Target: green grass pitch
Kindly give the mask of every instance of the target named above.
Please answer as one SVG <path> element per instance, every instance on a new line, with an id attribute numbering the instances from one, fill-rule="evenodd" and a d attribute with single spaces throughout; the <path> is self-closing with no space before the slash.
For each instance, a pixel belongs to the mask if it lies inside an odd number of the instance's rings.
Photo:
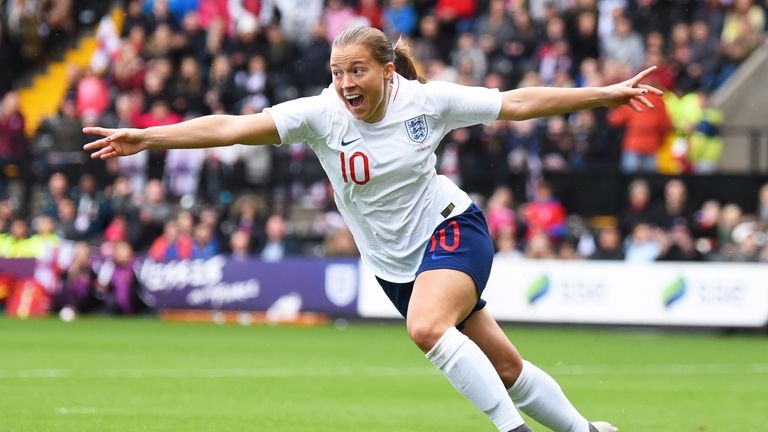
<path id="1" fill-rule="evenodd" d="M 84 318 L 67 324 L 56 319 L 18 321 L 0 317 L 0 432 L 175 431 L 320 431 L 337 432 L 494 431 L 493 425 L 450 387 L 409 341 L 402 323 L 352 323 L 347 327 L 304 328 L 173 323 L 150 319 L 114 319 Z M 571 399 L 588 418 L 611 420 L 624 432 L 661 431 L 768 431 L 768 343 L 764 336 L 666 333 L 593 329 L 540 328 L 529 326 L 510 326 L 505 329 L 526 357 L 554 375 Z M 537 432 L 546 429 L 531 422 Z"/>

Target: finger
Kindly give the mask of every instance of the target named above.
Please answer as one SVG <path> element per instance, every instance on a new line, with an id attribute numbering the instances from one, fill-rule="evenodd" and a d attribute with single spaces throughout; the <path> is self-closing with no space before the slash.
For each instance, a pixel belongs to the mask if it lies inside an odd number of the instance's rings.
<path id="1" fill-rule="evenodd" d="M 106 138 L 105 139 L 101 139 L 84 145 L 83 149 L 87 151 L 96 150 L 104 147 L 108 145 L 109 145 L 109 140 L 108 142 Z"/>
<path id="2" fill-rule="evenodd" d="M 641 112 L 643 111 L 641 107 L 633 100 L 629 99 L 626 104 L 632 109 L 637 112 Z"/>
<path id="3" fill-rule="evenodd" d="M 107 154 L 111 152 L 114 152 L 114 149 L 110 146 L 106 146 L 95 152 L 91 154 L 91 158 L 94 159 L 101 159 L 103 155 Z"/>
<path id="4" fill-rule="evenodd" d="M 109 152 L 104 154 L 99 157 L 103 160 L 106 160 L 118 157 L 120 155 L 115 151 L 111 151 Z"/>
<path id="5" fill-rule="evenodd" d="M 656 70 L 657 66 L 654 65 L 638 73 L 632 80 L 635 84 L 641 81 Z"/>
<path id="6" fill-rule="evenodd" d="M 637 87 L 647 90 L 647 91 L 660 96 L 664 94 L 665 93 L 661 90 L 649 85 L 645 84 L 641 84 Z"/>
<path id="7" fill-rule="evenodd" d="M 115 131 L 115 129 L 111 129 L 99 127 L 87 127 L 83 128 L 83 133 L 90 134 L 106 136 L 112 135 Z"/>
<path id="8" fill-rule="evenodd" d="M 642 96 L 638 96 L 634 98 L 637 100 L 638 100 L 647 107 L 653 110 L 654 106 L 646 97 Z"/>

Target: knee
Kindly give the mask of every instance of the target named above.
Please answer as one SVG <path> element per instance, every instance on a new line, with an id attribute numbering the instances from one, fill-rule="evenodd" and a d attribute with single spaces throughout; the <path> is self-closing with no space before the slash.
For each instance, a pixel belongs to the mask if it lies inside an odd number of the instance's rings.
<path id="1" fill-rule="evenodd" d="M 517 380 L 520 376 L 520 373 L 523 369 L 523 364 L 519 362 L 508 362 L 503 365 L 497 371 L 501 380 L 506 388 L 510 388 Z"/>
<path id="2" fill-rule="evenodd" d="M 445 332 L 448 327 L 426 322 L 421 320 L 413 319 L 414 320 L 409 319 L 407 322 L 407 330 L 410 338 L 422 351 L 426 353 L 434 347 Z"/>
<path id="3" fill-rule="evenodd" d="M 522 360 L 519 356 L 515 356 L 508 359 L 501 364 L 497 366 L 497 372 L 506 388 L 512 387 L 519 377 L 521 373 L 523 365 Z"/>

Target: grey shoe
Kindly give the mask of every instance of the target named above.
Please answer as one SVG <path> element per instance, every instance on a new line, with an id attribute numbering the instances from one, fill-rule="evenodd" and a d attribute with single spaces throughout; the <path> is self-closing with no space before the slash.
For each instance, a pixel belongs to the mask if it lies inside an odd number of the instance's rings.
<path id="1" fill-rule="evenodd" d="M 514 429 L 509 431 L 510 432 L 533 432 L 533 431 L 528 425 L 524 424 Z"/>
<path id="2" fill-rule="evenodd" d="M 602 421 L 598 421 L 590 423 L 590 432 L 617 432 L 619 429 L 609 423 Z"/>

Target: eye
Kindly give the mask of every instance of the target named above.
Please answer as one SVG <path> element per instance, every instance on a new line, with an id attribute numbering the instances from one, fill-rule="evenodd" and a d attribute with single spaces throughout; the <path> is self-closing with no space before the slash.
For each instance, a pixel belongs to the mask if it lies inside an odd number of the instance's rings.
<path id="1" fill-rule="evenodd" d="M 332 71 L 332 75 L 333 77 L 337 77 L 341 76 L 341 71 L 337 70 L 333 70 L 335 71 Z"/>
<path id="2" fill-rule="evenodd" d="M 365 71 L 364 69 L 360 68 L 356 68 L 352 70 L 355 75 L 362 75 Z"/>

